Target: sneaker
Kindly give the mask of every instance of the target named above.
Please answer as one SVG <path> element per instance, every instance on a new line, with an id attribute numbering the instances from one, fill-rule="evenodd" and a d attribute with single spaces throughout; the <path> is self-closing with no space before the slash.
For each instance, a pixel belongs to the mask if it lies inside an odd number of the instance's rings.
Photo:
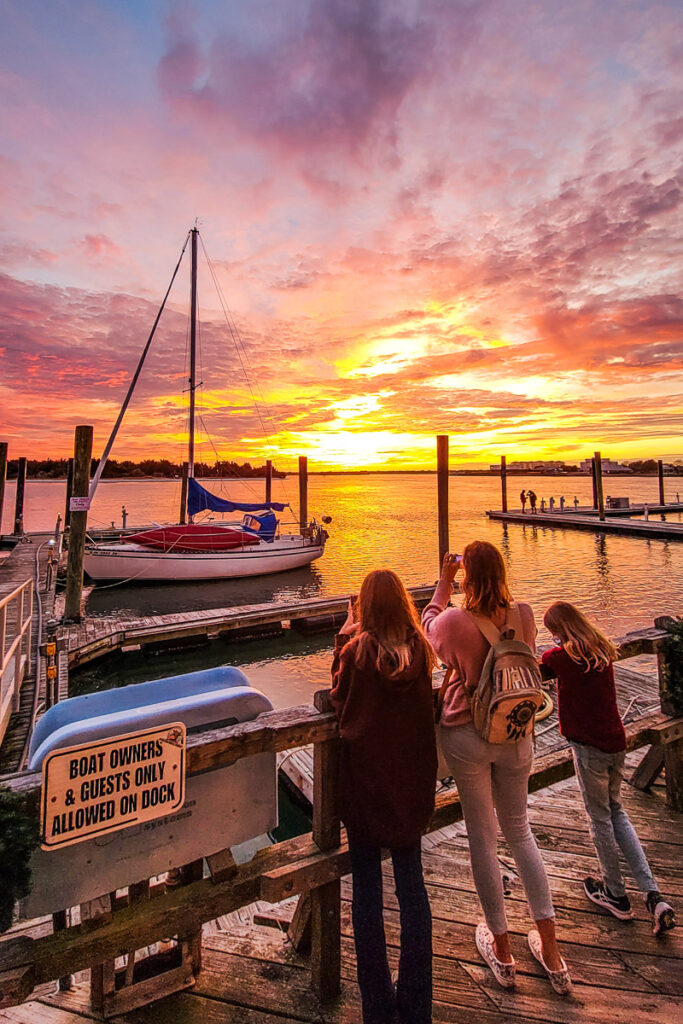
<path id="1" fill-rule="evenodd" d="M 500 961 L 495 954 L 494 937 L 490 930 L 484 922 L 480 922 L 476 927 L 475 936 L 475 943 L 480 954 L 490 968 L 498 984 L 505 989 L 511 989 L 515 987 L 516 973 L 516 965 L 514 959 L 509 963 Z"/>
<path id="2" fill-rule="evenodd" d="M 584 889 L 589 899 L 597 905 L 609 911 L 612 915 L 621 920 L 632 920 L 633 914 L 629 898 L 625 895 L 621 897 L 614 896 L 604 884 L 589 876 L 584 881 Z"/>
<path id="3" fill-rule="evenodd" d="M 532 929 L 528 935 L 528 945 L 533 955 L 545 972 L 555 992 L 560 995 L 568 995 L 572 989 L 571 977 L 565 960 L 561 958 L 561 968 L 557 970 L 550 970 L 547 966 L 544 960 L 542 950 L 542 944 L 538 930 Z"/>
<path id="4" fill-rule="evenodd" d="M 653 920 L 653 933 L 655 936 L 664 931 L 670 930 L 676 926 L 676 918 L 674 910 L 664 899 L 659 891 L 654 890 L 647 893 L 645 900 L 645 905 Z"/>

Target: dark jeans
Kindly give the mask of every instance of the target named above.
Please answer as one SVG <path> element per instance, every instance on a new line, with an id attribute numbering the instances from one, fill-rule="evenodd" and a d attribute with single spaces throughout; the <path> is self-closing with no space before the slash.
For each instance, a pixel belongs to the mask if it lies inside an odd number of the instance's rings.
<path id="1" fill-rule="evenodd" d="M 394 994 L 387 958 L 383 914 L 383 898 L 380 848 L 364 846 L 349 837 L 353 887 L 352 911 L 358 978 L 362 1002 L 363 1024 L 390 1024 L 396 1012 L 402 1024 L 432 1024 L 432 947 L 431 912 L 422 872 L 420 841 L 409 847 L 391 850 L 395 883 L 400 912 L 401 942 L 398 983 Z"/>

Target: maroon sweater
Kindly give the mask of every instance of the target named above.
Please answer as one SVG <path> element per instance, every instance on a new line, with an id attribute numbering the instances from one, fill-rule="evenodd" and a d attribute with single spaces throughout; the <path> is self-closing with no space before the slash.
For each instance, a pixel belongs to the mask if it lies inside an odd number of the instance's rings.
<path id="1" fill-rule="evenodd" d="M 409 846 L 416 842 L 428 826 L 434 807 L 437 762 L 431 677 L 420 648 L 416 645 L 412 661 L 402 673 L 393 679 L 385 676 L 375 668 L 376 652 L 370 651 L 366 664 L 361 669 L 354 664 L 359 638 L 336 637 L 333 665 L 331 699 L 337 715 L 341 740 L 340 763 L 340 816 L 356 842 L 391 848 Z"/>
<path id="2" fill-rule="evenodd" d="M 595 747 L 603 752 L 616 753 L 625 750 L 626 740 L 623 724 L 618 710 L 613 668 L 612 664 L 601 670 L 586 670 L 569 656 L 563 648 L 559 647 L 545 652 L 542 656 L 542 663 L 550 667 L 558 681 L 558 706 L 560 731 L 568 740 Z"/>

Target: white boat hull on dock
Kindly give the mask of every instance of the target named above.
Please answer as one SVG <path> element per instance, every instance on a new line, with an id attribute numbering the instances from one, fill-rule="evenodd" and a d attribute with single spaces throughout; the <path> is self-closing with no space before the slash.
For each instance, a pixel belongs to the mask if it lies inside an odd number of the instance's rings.
<path id="1" fill-rule="evenodd" d="M 244 577 L 277 573 L 309 564 L 323 554 L 324 543 L 311 541 L 298 535 L 283 535 L 270 543 L 262 542 L 257 546 L 223 552 L 163 552 L 128 543 L 94 545 L 85 549 L 84 570 L 90 578 L 96 581 L 131 581 L 169 582 L 202 581 Z"/>

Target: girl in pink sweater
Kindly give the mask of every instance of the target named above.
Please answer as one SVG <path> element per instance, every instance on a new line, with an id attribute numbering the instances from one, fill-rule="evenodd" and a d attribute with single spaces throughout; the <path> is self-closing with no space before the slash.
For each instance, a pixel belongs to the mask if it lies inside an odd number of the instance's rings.
<path id="1" fill-rule="evenodd" d="M 422 626 L 438 657 L 454 671 L 444 698 L 438 733 L 439 744 L 458 788 L 468 836 L 473 877 L 486 920 L 477 926 L 475 936 L 477 947 L 501 986 L 511 989 L 515 983 L 515 964 L 510 947 L 502 881 L 497 855 L 497 831 L 498 823 L 514 856 L 536 926 L 529 934 L 529 946 L 558 993 L 565 994 L 570 988 L 569 972 L 558 948 L 555 932 L 554 911 L 546 872 L 529 825 L 527 810 L 528 783 L 533 757 L 531 735 L 515 743 L 491 743 L 483 740 L 473 726 L 470 710 L 470 696 L 477 685 L 490 647 L 473 616 L 486 616 L 499 631 L 507 626 L 534 651 L 536 630 L 532 608 L 527 604 L 515 605 L 508 590 L 504 562 L 498 549 L 488 542 L 476 541 L 467 546 L 462 557 L 446 554 L 437 588 L 422 617 Z M 454 579 L 462 563 L 464 602 L 460 609 L 448 608 Z"/>

